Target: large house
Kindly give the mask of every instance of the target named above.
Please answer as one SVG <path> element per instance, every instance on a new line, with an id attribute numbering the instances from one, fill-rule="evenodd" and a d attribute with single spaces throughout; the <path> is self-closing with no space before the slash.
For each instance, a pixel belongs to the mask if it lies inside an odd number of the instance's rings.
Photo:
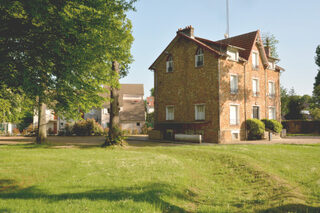
<path id="1" fill-rule="evenodd" d="M 144 94 L 143 84 L 121 84 L 119 92 L 120 118 L 120 125 L 122 129 L 127 130 L 141 132 L 141 129 L 145 123 L 145 113 L 144 102 L 143 98 Z M 104 103 L 102 108 L 92 108 L 89 112 L 84 114 L 83 117 L 85 119 L 92 118 L 96 120 L 103 128 L 107 128 L 109 120 L 109 103 Z M 64 128 L 68 122 L 64 119 L 56 116 L 53 110 L 48 109 L 46 111 L 47 129 L 49 133 L 56 134 L 60 131 L 59 130 Z M 33 121 L 33 124 L 36 129 L 38 121 L 38 116 L 35 114 Z M 102 95 L 107 95 L 106 93 Z M 74 121 L 70 121 L 71 123 Z"/>
<path id="2" fill-rule="evenodd" d="M 204 141 L 217 143 L 235 140 L 246 140 L 246 130 L 245 121 L 250 118 L 256 118 L 261 119 L 266 118 L 280 121 L 281 117 L 280 102 L 280 72 L 284 69 L 276 65 L 278 59 L 271 57 L 269 48 L 264 47 L 259 30 L 217 41 L 213 41 L 195 36 L 193 27 L 189 26 L 183 29 L 179 29 L 175 37 L 150 67 L 154 72 L 155 104 L 155 129 L 160 130 L 163 135 L 169 138 L 178 133 L 185 134 L 201 134 Z"/>

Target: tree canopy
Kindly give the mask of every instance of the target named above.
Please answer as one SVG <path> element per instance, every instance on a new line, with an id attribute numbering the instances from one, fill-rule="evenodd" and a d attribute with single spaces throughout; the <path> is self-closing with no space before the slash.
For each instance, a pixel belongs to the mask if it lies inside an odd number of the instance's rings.
<path id="1" fill-rule="evenodd" d="M 279 56 L 277 50 L 277 45 L 279 42 L 273 34 L 269 33 L 262 33 L 262 39 L 264 46 L 266 46 L 270 48 L 270 52 L 271 56 L 275 58 L 279 58 Z"/>
<path id="2" fill-rule="evenodd" d="M 100 85 L 112 85 L 118 83 L 114 79 L 118 77 L 111 70 L 112 61 L 116 61 L 120 64 L 121 70 L 120 75 L 126 75 L 129 65 L 132 61 L 130 50 L 133 39 L 131 32 L 131 21 L 126 17 L 126 12 L 133 9 L 134 0 L 129 1 L 121 0 L 93 0 L 89 1 L 73 0 L 66 1 L 62 0 L 48 1 L 31 0 L 25 1 L 21 0 L 0 1 L 0 40 L 1 44 L 0 51 L 0 84 L 5 85 L 10 88 L 21 88 L 27 96 L 46 104 L 58 113 L 68 117 L 79 117 L 79 109 L 86 111 L 92 107 L 100 105 L 105 100 L 99 94 L 107 90 Z"/>

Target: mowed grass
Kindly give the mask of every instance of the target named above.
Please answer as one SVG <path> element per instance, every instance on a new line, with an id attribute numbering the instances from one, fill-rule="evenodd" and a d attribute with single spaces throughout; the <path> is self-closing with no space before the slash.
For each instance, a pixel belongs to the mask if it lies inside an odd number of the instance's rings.
<path id="1" fill-rule="evenodd" d="M 207 146 L 157 146 L 114 148 L 103 149 L 98 147 L 78 148 L 58 148 L 51 146 L 23 145 L 1 145 L 0 150 L 0 212 L 320 212 L 320 145 L 229 145 Z"/>

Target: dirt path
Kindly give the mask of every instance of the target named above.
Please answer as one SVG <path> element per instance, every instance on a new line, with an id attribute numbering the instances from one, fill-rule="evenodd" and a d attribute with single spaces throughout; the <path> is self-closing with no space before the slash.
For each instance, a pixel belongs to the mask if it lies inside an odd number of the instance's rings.
<path id="1" fill-rule="evenodd" d="M 61 146 L 99 146 L 104 142 L 105 138 L 104 136 L 87 136 L 83 137 L 73 136 L 48 136 L 48 143 L 52 145 Z M 287 138 L 279 139 L 275 139 L 271 141 L 266 140 L 254 141 L 244 141 L 225 143 L 226 144 L 261 144 L 320 144 L 320 136 L 292 136 Z M 191 145 L 216 145 L 218 144 L 206 143 L 198 144 L 196 143 L 164 141 L 152 141 L 148 140 L 147 136 L 130 136 L 127 141 L 130 146 L 168 146 Z M 12 136 L 10 137 L 0 137 L 0 144 L 23 144 L 32 143 L 35 141 L 35 137 Z"/>

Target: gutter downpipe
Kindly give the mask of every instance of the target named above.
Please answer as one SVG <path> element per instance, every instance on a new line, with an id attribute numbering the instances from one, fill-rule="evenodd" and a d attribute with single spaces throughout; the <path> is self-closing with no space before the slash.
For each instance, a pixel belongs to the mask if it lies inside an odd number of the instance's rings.
<path id="1" fill-rule="evenodd" d="M 221 142 L 221 130 L 220 115 L 221 111 L 220 96 L 220 57 L 218 57 L 218 106 L 219 104 L 218 111 L 218 121 L 219 125 L 218 134 L 218 144 L 222 143 Z"/>
<path id="2" fill-rule="evenodd" d="M 243 66 L 244 66 L 244 110 L 245 126 L 244 124 L 245 128 L 245 140 L 247 140 L 247 128 L 246 124 L 247 116 L 247 96 L 246 87 L 247 89 L 246 84 L 246 68 L 247 62 L 245 62 Z"/>

